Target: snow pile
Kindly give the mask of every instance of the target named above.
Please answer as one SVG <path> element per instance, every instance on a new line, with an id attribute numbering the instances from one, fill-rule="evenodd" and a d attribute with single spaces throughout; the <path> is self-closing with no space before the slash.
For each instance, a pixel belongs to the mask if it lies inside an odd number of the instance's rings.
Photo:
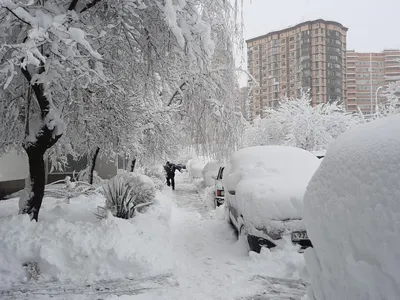
<path id="1" fill-rule="evenodd" d="M 188 161 L 187 166 L 188 171 L 191 178 L 202 178 L 202 171 L 206 164 L 206 162 L 204 158 L 200 157 L 196 158 L 194 158 Z"/>
<path id="2" fill-rule="evenodd" d="M 329 149 L 319 169 L 315 174 L 308 187 L 305 196 L 305 205 L 304 218 L 309 236 L 313 243 L 314 249 L 310 248 L 305 252 L 306 263 L 310 273 L 312 286 L 308 293 L 309 299 L 328 300 L 344 299 L 363 300 L 398 299 L 400 294 L 400 181 L 400 114 L 356 127 L 340 136 Z"/>
<path id="3" fill-rule="evenodd" d="M 264 225 L 266 221 L 271 220 L 293 219 L 302 218 L 303 202 L 303 196 L 309 181 L 320 163 L 317 157 L 307 151 L 298 148 L 282 146 L 259 146 L 242 149 L 234 153 L 225 169 L 223 181 L 226 193 L 226 200 L 230 202 L 239 209 L 245 219 L 251 219 L 254 224 Z M 227 191 L 236 191 L 236 196 L 232 197 Z"/>
<path id="4" fill-rule="evenodd" d="M 0 283 L 9 284 L 28 280 L 23 264 L 28 263 L 37 263 L 39 271 L 39 281 L 57 280 L 62 281 L 84 282 L 104 279 L 109 280 L 123 278 L 132 276 L 158 274 L 172 269 L 173 260 L 165 258 L 171 256 L 171 236 L 170 225 L 171 203 L 169 199 L 158 193 L 156 197 L 156 204 L 150 207 L 146 213 L 138 214 L 135 218 L 128 220 L 118 219 L 109 214 L 106 219 L 98 220 L 94 214 L 98 205 L 104 204 L 104 200 L 101 196 L 81 197 L 71 199 L 71 204 L 66 204 L 59 200 L 48 198 L 44 199 L 40 222 L 31 222 L 28 215 L 10 215 L 10 208 L 15 212 L 18 205 L 16 199 L 0 201 L 0 211 L 2 216 L 0 220 Z"/>
<path id="5" fill-rule="evenodd" d="M 252 251 L 249 252 L 250 262 L 248 267 L 259 274 L 265 276 L 269 276 L 279 278 L 301 279 L 307 281 L 309 280 L 309 274 L 305 263 L 303 254 L 298 252 L 298 248 L 295 246 L 288 240 L 279 250 L 274 249 L 262 248 L 260 254 Z"/>
<path id="6" fill-rule="evenodd" d="M 215 184 L 215 179 L 212 178 L 212 176 L 215 176 L 215 178 L 218 174 L 219 169 L 221 165 L 218 161 L 210 161 L 212 162 L 208 162 L 204 167 L 202 171 L 202 174 L 204 181 L 205 186 L 209 187 L 210 186 L 214 186 Z"/>

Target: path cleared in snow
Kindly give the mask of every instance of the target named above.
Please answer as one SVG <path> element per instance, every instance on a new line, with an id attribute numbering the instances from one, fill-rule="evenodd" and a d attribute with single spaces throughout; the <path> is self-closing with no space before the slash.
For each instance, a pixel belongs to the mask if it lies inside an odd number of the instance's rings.
<path id="1" fill-rule="evenodd" d="M 175 204 L 172 209 L 172 216 L 171 220 L 173 256 L 166 255 L 165 260 L 171 260 L 173 267 L 170 273 L 147 277 L 108 281 L 101 281 L 85 285 L 69 284 L 56 282 L 38 283 L 32 282 L 16 285 L 9 289 L 0 291 L 0 300 L 27 299 L 33 300 L 40 299 L 96 300 L 165 299 L 191 299 L 196 300 L 217 299 L 269 299 L 273 300 L 284 299 L 300 300 L 306 292 L 306 283 L 303 279 L 304 260 L 302 256 L 295 251 L 280 250 L 275 252 L 265 251 L 260 254 L 252 253 L 248 254 L 246 246 L 243 240 L 238 241 L 234 231 L 221 215 L 221 211 L 210 210 L 186 175 L 178 174 L 176 181 L 176 190 L 165 187 L 164 194 L 172 199 Z"/>
<path id="2" fill-rule="evenodd" d="M 300 299 L 305 293 L 305 282 L 298 280 L 279 278 L 275 278 L 265 275 L 274 274 L 274 270 L 265 272 L 262 255 L 252 253 L 250 258 L 244 241 L 238 241 L 236 234 L 229 224 L 222 217 L 217 215 L 215 210 L 210 211 L 205 203 L 197 192 L 195 187 L 185 175 L 179 175 L 177 178 L 176 191 L 165 190 L 165 193 L 170 194 L 177 206 L 173 211 L 172 217 L 174 238 L 173 244 L 177 253 L 179 253 L 180 260 L 175 274 L 182 291 L 192 299 Z M 284 272 L 290 272 L 291 267 L 284 266 Z M 279 268 L 279 262 L 270 266 L 274 268 Z M 283 270 L 276 270 L 278 274 Z M 281 264 L 287 264 L 283 260 Z"/>

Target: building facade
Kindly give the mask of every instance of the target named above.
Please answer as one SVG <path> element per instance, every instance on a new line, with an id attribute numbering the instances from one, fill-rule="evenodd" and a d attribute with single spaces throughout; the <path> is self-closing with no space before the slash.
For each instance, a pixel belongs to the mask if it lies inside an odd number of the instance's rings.
<path id="1" fill-rule="evenodd" d="M 248 70 L 251 75 L 248 85 L 252 84 L 253 79 L 259 84 L 252 91 L 249 101 L 252 112 L 252 118 L 263 116 L 263 112 L 266 107 L 276 107 L 281 99 L 285 97 L 298 97 L 303 89 L 309 90 L 313 105 L 330 101 L 346 101 L 346 38 L 348 29 L 339 23 L 320 19 L 313 21 L 304 22 L 295 26 L 247 40 L 247 48 Z"/>
<path id="2" fill-rule="evenodd" d="M 367 115 L 375 112 L 375 105 L 385 100 L 380 93 L 384 87 L 386 85 L 392 81 L 391 77 L 400 76 L 400 50 L 395 49 L 374 53 L 366 53 L 356 52 L 353 50 L 347 52 L 347 110 L 351 112 L 361 111 Z"/>

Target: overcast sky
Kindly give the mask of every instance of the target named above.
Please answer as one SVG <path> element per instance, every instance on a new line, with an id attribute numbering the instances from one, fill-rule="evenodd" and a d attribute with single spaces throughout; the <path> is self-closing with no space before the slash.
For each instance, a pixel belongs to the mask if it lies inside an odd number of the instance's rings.
<path id="1" fill-rule="evenodd" d="M 347 49 L 353 49 L 360 52 L 379 51 L 389 48 L 393 48 L 400 49 L 400 26 L 399 22 L 400 10 L 400 0 L 282 0 L 244 0 L 244 11 L 245 39 L 247 39 L 265 34 L 271 31 L 278 30 L 297 24 L 303 21 L 311 20 L 321 18 L 339 22 L 349 28 L 347 38 Z"/>

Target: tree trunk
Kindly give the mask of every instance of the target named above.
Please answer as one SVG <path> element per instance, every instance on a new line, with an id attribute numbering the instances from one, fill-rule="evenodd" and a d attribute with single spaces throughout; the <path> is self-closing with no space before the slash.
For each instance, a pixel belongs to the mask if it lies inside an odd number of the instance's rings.
<path id="1" fill-rule="evenodd" d="M 131 168 L 130 172 L 134 172 L 134 170 L 136 162 L 136 158 L 134 159 L 133 159 L 131 164 Z"/>
<path id="2" fill-rule="evenodd" d="M 48 155 L 44 161 L 45 175 L 45 185 L 48 184 L 48 180 L 49 168 L 49 160 Z"/>
<path id="3" fill-rule="evenodd" d="M 38 221 L 38 216 L 44 194 L 45 184 L 45 166 L 43 156 L 44 154 L 39 147 L 29 147 L 25 149 L 28 156 L 30 176 L 30 186 L 31 190 L 30 197 L 27 201 L 23 210 L 22 209 L 22 213 L 26 213 L 30 215 L 32 221 L 33 220 Z"/>
<path id="4" fill-rule="evenodd" d="M 35 133 L 35 142 L 28 138 L 30 135 L 29 121 L 30 121 L 29 113 L 27 113 L 25 139 L 23 147 L 28 156 L 30 177 L 30 186 L 26 187 L 28 193 L 24 199 L 20 199 L 20 212 L 29 214 L 32 220 L 38 221 L 38 217 L 44 194 L 46 176 L 45 172 L 44 155 L 47 149 L 51 148 L 62 136 L 62 132 L 55 134 L 54 130 L 55 130 L 54 126 L 48 127 L 48 124 L 43 124 L 41 128 Z M 28 70 L 22 68 L 21 70 L 34 92 L 40 108 L 42 122 L 44 121 L 50 112 L 50 102 L 45 92 L 43 84 L 31 83 L 32 77 Z M 44 66 L 42 65 L 38 74 L 44 73 Z M 27 106 L 28 110 L 30 106 L 30 95 L 29 97 Z"/>
<path id="5" fill-rule="evenodd" d="M 93 184 L 93 177 L 96 163 L 97 159 L 100 149 L 101 148 L 97 147 L 94 154 L 92 159 L 90 171 L 89 178 L 89 183 L 92 184 Z"/>

